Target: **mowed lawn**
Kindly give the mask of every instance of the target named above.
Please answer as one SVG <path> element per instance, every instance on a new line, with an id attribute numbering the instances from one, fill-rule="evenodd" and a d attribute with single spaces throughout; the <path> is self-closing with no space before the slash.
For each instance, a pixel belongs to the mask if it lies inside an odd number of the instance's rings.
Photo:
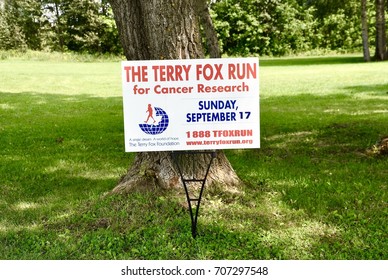
<path id="1" fill-rule="evenodd" d="M 186 199 L 168 190 L 136 192 L 126 195 L 106 195 L 126 171 L 135 154 L 124 153 L 120 60 L 77 60 L 75 56 L 27 56 L 5 56 L 0 64 L 0 259 L 367 259 L 388 259 L 388 156 L 373 152 L 379 140 L 388 135 L 388 63 L 363 63 L 361 55 L 268 59 L 260 59 L 261 148 L 256 150 L 226 150 L 226 154 L 245 185 L 237 192 L 230 192 L 217 188 L 206 188 L 200 213 L 197 239 L 191 237 L 189 214 L 182 205 Z"/>

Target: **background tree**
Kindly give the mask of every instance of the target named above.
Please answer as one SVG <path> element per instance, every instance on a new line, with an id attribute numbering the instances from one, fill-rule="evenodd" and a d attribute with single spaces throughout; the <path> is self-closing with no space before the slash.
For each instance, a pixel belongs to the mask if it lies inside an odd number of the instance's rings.
<path id="1" fill-rule="evenodd" d="M 117 54 L 122 52 L 117 31 L 110 6 L 106 0 L 94 1 L 96 0 L 1 0 L 0 19 L 0 49 L 21 49 L 44 50 L 65 51 L 69 50 L 77 52 L 100 53 L 110 53 Z"/>
<path id="2" fill-rule="evenodd" d="M 77 0 L 46 0 L 44 6 L 50 19 L 53 33 L 55 36 L 52 41 L 54 49 L 75 51 L 76 52 L 101 53 L 120 53 L 121 49 L 117 31 L 109 4 L 105 1 Z"/>
<path id="3" fill-rule="evenodd" d="M 367 5 L 367 0 L 361 0 L 361 15 L 362 29 L 362 33 L 363 49 L 364 61 L 369 62 L 370 60 L 369 40 L 368 25 Z"/>
<path id="4" fill-rule="evenodd" d="M 6 50 L 15 49 L 23 49 L 27 48 L 24 35 L 23 34 L 18 26 L 10 23 L 9 22 L 8 18 L 4 10 L 0 10 L 0 49 Z"/>
<path id="5" fill-rule="evenodd" d="M 387 40 L 386 30 L 385 15 L 385 0 L 377 0 L 375 1 L 376 9 L 376 44 L 375 59 L 379 61 L 380 61 L 388 59 Z"/>
<path id="6" fill-rule="evenodd" d="M 245 55 L 249 54 L 270 55 L 281 55 L 305 52 L 316 49 L 333 50 L 349 50 L 361 48 L 361 28 L 359 22 L 359 3 L 353 0 L 342 2 L 331 0 L 310 1 L 298 0 L 289 0 L 285 1 L 275 0 L 220 0 L 213 2 L 212 7 L 216 26 L 223 52 L 232 55 Z"/>
<path id="7" fill-rule="evenodd" d="M 355 0 L 344 1 L 330 0 L 199 0 L 194 2 L 196 13 L 200 20 L 205 46 L 204 52 L 211 57 L 218 57 L 222 54 L 237 56 L 256 55 L 271 55 L 278 56 L 311 52 L 323 53 L 327 51 L 343 52 L 366 51 L 366 36 L 369 31 L 369 44 L 376 47 L 375 59 L 387 59 L 385 14 L 388 10 L 384 0 L 365 1 Z M 110 5 L 108 0 L 0 0 L 0 49 L 22 49 L 83 52 L 92 53 L 110 53 L 117 54 L 122 52 L 120 41 Z M 364 11 L 360 21 L 360 11 Z"/>
<path id="8" fill-rule="evenodd" d="M 1 12 L 0 29 L 0 39 L 1 37 L 0 47 L 7 49 L 23 49 L 27 48 L 34 49 L 40 49 L 41 40 L 40 39 L 40 35 L 41 21 L 39 9 L 40 5 L 39 1 L 25 0 L 4 0 L 3 9 Z"/>
<path id="9" fill-rule="evenodd" d="M 44 0 L 42 8 L 43 12 L 50 24 L 50 28 L 46 31 L 46 44 L 50 46 L 52 50 L 57 50 L 63 52 L 65 49 L 64 35 L 66 29 L 62 19 L 63 11 L 63 1 L 59 0 Z"/>
<path id="10" fill-rule="evenodd" d="M 194 0 L 174 0 L 146 1 L 136 0 L 132 1 L 116 0 L 110 0 L 126 58 L 130 60 L 175 59 L 192 59 L 204 57 L 201 42 L 197 10 L 194 5 Z M 127 191 L 133 188 L 155 187 L 174 188 L 181 187 L 180 176 L 169 152 L 144 152 L 136 154 L 135 161 L 114 191 L 118 192 Z M 209 184 L 216 183 L 225 186 L 235 186 L 241 183 L 224 154 L 219 152 L 210 172 L 208 179 Z M 206 163 L 198 160 L 197 167 Z M 192 164 L 188 160 L 185 164 Z"/>

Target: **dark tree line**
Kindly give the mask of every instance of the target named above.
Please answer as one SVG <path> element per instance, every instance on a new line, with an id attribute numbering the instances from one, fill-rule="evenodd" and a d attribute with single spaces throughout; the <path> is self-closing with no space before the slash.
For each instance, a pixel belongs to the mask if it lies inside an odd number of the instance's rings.
<path id="1" fill-rule="evenodd" d="M 2 7 L 0 11 L 0 49 L 25 49 L 59 51 L 68 51 L 98 53 L 112 53 L 117 54 L 122 52 L 115 23 L 111 9 L 106 0 L 100 0 L 0 0 Z"/>
<path id="2" fill-rule="evenodd" d="M 312 50 L 357 51 L 363 50 L 368 57 L 369 46 L 375 46 L 375 59 L 380 60 L 387 59 L 385 14 L 388 10 L 384 0 L 352 0 L 346 1 L 326 0 L 218 0 L 212 2 L 213 17 L 223 53 L 234 55 L 256 54 L 265 55 L 281 55 L 307 52 Z"/>
<path id="3" fill-rule="evenodd" d="M 326 0 L 195 0 L 193 5 L 204 27 L 210 18 L 205 5 L 209 5 L 215 30 L 202 28 L 202 35 L 208 45 L 205 49 L 214 51 L 216 42 L 209 39 L 217 33 L 220 49 L 223 54 L 234 55 L 272 55 L 279 56 L 288 54 L 308 52 L 313 50 L 356 51 L 364 51 L 365 60 L 369 60 L 369 49 L 374 50 L 374 58 L 378 60 L 388 60 L 386 24 L 386 14 L 388 10 L 385 0 L 352 0 L 346 1 Z M 69 51 L 95 53 L 122 53 L 121 46 L 111 7 L 107 0 L 0 0 L 0 49 L 24 49 L 58 51 Z"/>

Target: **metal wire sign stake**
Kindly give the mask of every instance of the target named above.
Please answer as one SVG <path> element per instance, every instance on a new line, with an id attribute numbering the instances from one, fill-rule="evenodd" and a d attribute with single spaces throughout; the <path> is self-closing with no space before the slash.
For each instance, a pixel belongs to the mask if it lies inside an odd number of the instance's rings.
<path id="1" fill-rule="evenodd" d="M 217 154 L 215 151 L 176 151 L 172 153 L 171 151 L 173 160 L 177 166 L 185 191 L 190 215 L 191 219 L 191 229 L 193 238 L 196 238 L 197 234 L 197 226 L 199 210 L 206 180 L 212 163 Z M 204 172 L 201 176 L 200 171 L 203 171 L 197 169 L 200 155 L 204 155 L 203 159 L 206 163 Z M 191 160 L 191 165 L 185 164 L 186 165 L 181 164 L 183 159 L 187 159 Z M 198 189 L 198 184 L 201 186 Z M 195 195 L 195 190 L 198 192 Z"/>

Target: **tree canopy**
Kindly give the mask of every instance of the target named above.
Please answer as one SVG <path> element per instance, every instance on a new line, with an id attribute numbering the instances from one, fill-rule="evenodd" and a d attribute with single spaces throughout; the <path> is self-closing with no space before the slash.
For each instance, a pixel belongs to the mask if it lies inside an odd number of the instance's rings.
<path id="1" fill-rule="evenodd" d="M 213 0 L 208 2 L 222 54 L 231 55 L 269 55 L 278 56 L 316 51 L 316 52 L 335 51 L 339 52 L 362 51 L 363 45 L 362 26 L 367 27 L 369 46 L 376 48 L 375 58 L 387 59 L 385 14 L 388 10 L 385 0 L 365 0 L 365 17 L 367 25 L 361 25 L 362 3 L 358 0 L 340 1 L 328 0 Z M 24 49 L 58 51 L 69 51 L 95 53 L 107 53 L 120 54 L 122 50 L 111 7 L 107 0 L 0 0 L 0 49 Z M 202 36 L 206 36 L 205 29 Z"/>
<path id="2" fill-rule="evenodd" d="M 69 51 L 95 53 L 112 53 L 117 54 L 122 52 L 118 37 L 117 29 L 114 22 L 112 13 L 109 4 L 104 0 L 2 0 L 2 8 L 0 14 L 0 49 L 23 49 L 61 51 Z"/>

